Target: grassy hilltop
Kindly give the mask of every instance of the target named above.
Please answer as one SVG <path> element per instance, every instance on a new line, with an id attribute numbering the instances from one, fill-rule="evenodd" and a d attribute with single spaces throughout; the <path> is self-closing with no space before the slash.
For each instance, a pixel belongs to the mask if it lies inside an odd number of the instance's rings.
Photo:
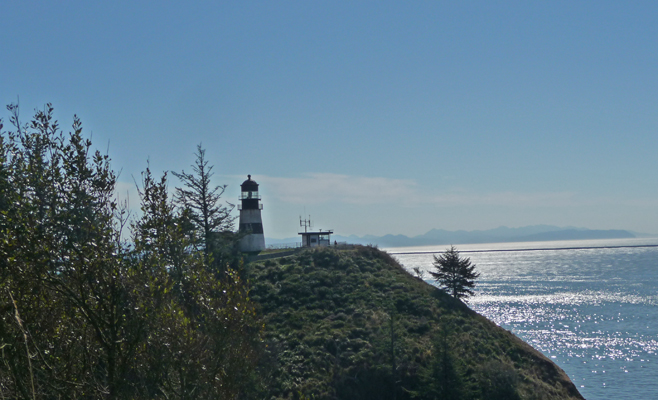
<path id="1" fill-rule="evenodd" d="M 410 275 L 389 255 L 374 248 L 359 246 L 351 250 L 320 249 L 303 251 L 293 256 L 249 264 L 248 270 L 253 288 L 252 297 L 259 306 L 265 325 L 264 337 L 268 348 L 261 372 L 266 378 L 263 398 L 366 399 L 583 399 L 564 372 L 547 358 L 513 335 L 434 287 Z"/>

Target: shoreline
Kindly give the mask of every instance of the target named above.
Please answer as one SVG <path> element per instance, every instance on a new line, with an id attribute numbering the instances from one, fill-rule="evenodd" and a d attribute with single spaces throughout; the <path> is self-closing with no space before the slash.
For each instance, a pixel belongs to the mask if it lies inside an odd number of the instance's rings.
<path id="1" fill-rule="evenodd" d="M 540 248 L 516 249 L 498 249 L 476 250 L 460 250 L 459 253 L 478 253 L 501 252 L 515 252 L 538 251 L 575 250 L 600 249 L 638 248 L 651 248 L 658 247 L 658 244 L 646 244 L 644 245 L 622 245 L 600 246 L 588 246 L 566 247 Z M 445 251 L 413 251 L 409 252 L 388 252 L 389 254 L 394 255 L 425 254 L 435 254 L 442 253 Z"/>

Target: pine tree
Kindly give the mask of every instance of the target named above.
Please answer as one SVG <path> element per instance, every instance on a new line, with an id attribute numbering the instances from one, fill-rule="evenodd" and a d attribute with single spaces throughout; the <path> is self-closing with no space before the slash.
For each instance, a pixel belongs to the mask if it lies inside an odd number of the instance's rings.
<path id="1" fill-rule="evenodd" d="M 195 165 L 192 165 L 193 173 L 179 172 L 172 172 L 174 176 L 182 181 L 184 188 L 176 188 L 175 200 L 188 210 L 190 219 L 193 224 L 200 244 L 207 255 L 212 253 L 216 244 L 218 233 L 232 231 L 234 219 L 230 215 L 234 205 L 225 206 L 220 203 L 220 199 L 226 189 L 226 185 L 212 187 L 211 179 L 214 174 L 205 157 L 205 151 L 200 143 L 197 148 Z"/>
<path id="2" fill-rule="evenodd" d="M 475 265 L 471 263 L 470 259 L 460 257 L 458 250 L 453 246 L 438 257 L 434 254 L 434 260 L 433 265 L 436 271 L 430 271 L 430 275 L 434 277 L 439 285 L 445 289 L 449 294 L 458 299 L 463 299 L 475 293 L 471 290 L 475 285 L 475 280 L 481 275 L 475 271 Z"/>

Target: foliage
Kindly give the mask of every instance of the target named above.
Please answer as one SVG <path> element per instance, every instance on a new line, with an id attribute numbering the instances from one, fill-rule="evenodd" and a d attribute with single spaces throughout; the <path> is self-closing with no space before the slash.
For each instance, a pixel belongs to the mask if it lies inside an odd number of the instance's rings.
<path id="1" fill-rule="evenodd" d="M 417 278 L 421 280 L 424 280 L 425 273 L 424 269 L 423 271 L 420 267 L 414 267 L 413 270 L 414 273 Z"/>
<path id="2" fill-rule="evenodd" d="M 492 360 L 487 362 L 482 366 L 480 371 L 482 386 L 482 391 L 485 397 L 490 400 L 520 400 L 521 398 L 517 392 L 516 388 L 518 384 L 519 378 L 517 373 L 511 366 Z"/>
<path id="3" fill-rule="evenodd" d="M 511 334 L 471 310 L 463 303 L 410 275 L 387 254 L 371 247 L 356 246 L 352 251 L 323 248 L 302 251 L 292 256 L 250 264 L 247 269 L 253 283 L 252 297 L 257 303 L 265 325 L 264 338 L 268 351 L 258 369 L 266 383 L 257 398 L 279 399 L 298 398 L 333 399 L 433 399 L 437 398 L 486 399 L 489 394 L 515 391 L 529 399 L 539 393 L 547 399 L 580 399 L 579 394 L 563 372 L 543 356 Z M 489 361 L 512 371 L 517 378 L 507 380 L 506 375 L 489 379 Z"/>
<path id="4" fill-rule="evenodd" d="M 434 254 L 434 260 L 433 265 L 436 271 L 429 271 L 430 275 L 436 280 L 438 284 L 442 287 L 456 299 L 464 299 L 475 293 L 469 289 L 475 287 L 475 280 L 479 277 L 479 273 L 475 272 L 475 265 L 471 263 L 470 259 L 460 257 L 458 252 L 453 245 L 438 257 Z"/>
<path id="5" fill-rule="evenodd" d="M 171 173 L 180 180 L 184 187 L 176 187 L 175 199 L 191 224 L 190 228 L 194 233 L 197 239 L 194 244 L 200 247 L 205 252 L 206 256 L 212 256 L 211 262 L 214 269 L 223 271 L 226 264 L 233 264 L 233 268 L 238 260 L 234 256 L 237 252 L 235 251 L 240 237 L 233 232 L 234 218 L 230 214 L 235 205 L 229 203 L 225 206 L 220 204 L 220 200 L 227 186 L 212 186 L 211 179 L 214 174 L 205 157 L 205 150 L 200 143 L 197 147 L 195 163 L 192 167 L 193 173 L 179 172 Z"/>
<path id="6" fill-rule="evenodd" d="M 432 348 L 432 358 L 429 370 L 426 373 L 425 379 L 428 384 L 424 389 L 424 393 L 427 397 L 434 398 L 447 398 L 456 400 L 468 397 L 463 394 L 463 383 L 460 375 L 456 369 L 454 356 L 451 348 L 451 344 L 448 340 L 448 335 L 444 326 L 436 335 L 433 339 Z"/>
<path id="7" fill-rule="evenodd" d="M 214 252 L 207 252 L 190 207 L 168 197 L 167 177 L 155 178 L 147 167 L 140 184 L 141 217 L 131 222 L 124 207 L 114 200 L 115 177 L 106 154 L 91 151 L 91 142 L 82 136 L 82 124 L 74 117 L 72 133 L 62 134 L 49 104 L 27 124 L 21 126 L 17 106 L 9 107 L 14 130 L 0 134 L 0 398 L 194 399 L 199 398 L 432 399 L 446 391 L 445 382 L 454 382 L 459 398 L 582 398 L 560 368 L 511 334 L 470 310 L 465 304 L 407 274 L 388 254 L 371 247 L 358 246 L 351 250 L 319 249 L 303 251 L 293 256 L 246 266 L 244 271 L 255 283 L 251 294 L 241 276 L 229 266 L 220 272 L 212 267 Z M 131 231 L 130 240 L 122 240 L 124 228 Z M 261 333 L 268 349 L 261 355 Z"/>
<path id="8" fill-rule="evenodd" d="M 113 200 L 116 178 L 110 167 L 108 156 L 91 150 L 91 141 L 83 138 L 81 121 L 74 116 L 72 133 L 63 134 L 53 116 L 53 107 L 49 104 L 27 124 L 20 124 L 18 106 L 8 106 L 14 131 L 4 132 L 0 122 L 0 398 L 238 398 L 250 380 L 257 354 L 258 329 L 246 286 L 232 269 L 220 277 L 207 271 L 208 258 L 194 247 L 195 235 L 182 229 L 186 217 L 167 197 L 166 176 L 157 182 L 146 169 L 140 191 L 143 215 L 131 225 L 133 238 L 128 242 L 122 241 L 122 232 L 128 225 L 126 210 Z"/>

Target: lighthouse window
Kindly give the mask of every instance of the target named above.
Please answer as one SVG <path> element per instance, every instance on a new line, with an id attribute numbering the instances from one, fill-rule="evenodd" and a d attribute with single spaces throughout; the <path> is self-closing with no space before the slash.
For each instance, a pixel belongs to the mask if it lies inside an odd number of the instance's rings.
<path id="1" fill-rule="evenodd" d="M 241 198 L 244 199 L 253 199 L 258 198 L 258 191 L 242 191 L 242 194 Z"/>

